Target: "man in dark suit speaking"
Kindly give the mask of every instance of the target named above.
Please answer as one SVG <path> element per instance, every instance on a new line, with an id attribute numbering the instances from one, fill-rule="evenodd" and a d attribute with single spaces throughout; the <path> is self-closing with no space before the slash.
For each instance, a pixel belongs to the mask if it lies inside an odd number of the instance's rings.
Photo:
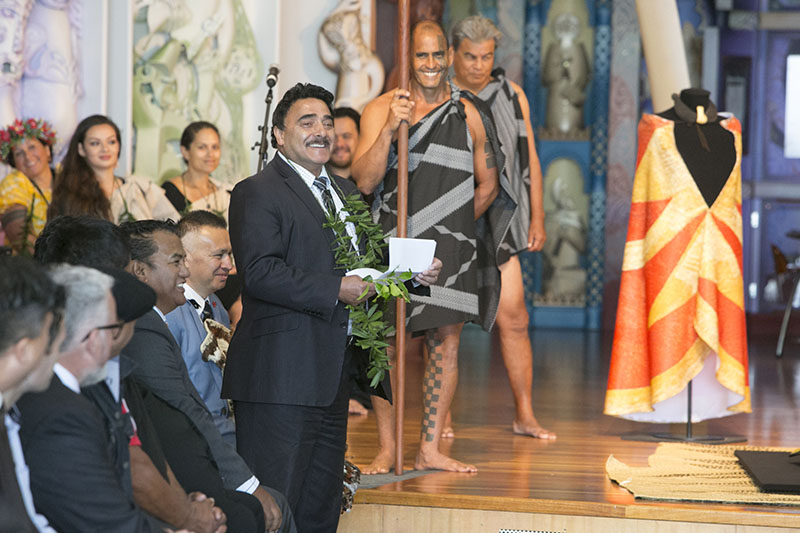
<path id="1" fill-rule="evenodd" d="M 333 96 L 328 90 L 309 84 L 297 84 L 286 93 L 274 110 L 272 142 L 279 152 L 263 171 L 240 182 L 232 192 L 230 212 L 230 236 L 238 270 L 243 275 L 243 313 L 229 349 L 221 395 L 234 400 L 238 451 L 260 479 L 281 491 L 288 497 L 299 531 L 336 531 L 341 501 L 349 390 L 348 304 L 356 304 L 368 285 L 357 276 L 348 276 L 336 267 L 332 250 L 335 237 L 331 229 L 324 227 L 326 210 L 334 209 L 340 218 L 346 216 L 339 189 L 347 196 L 357 190 L 350 181 L 327 174 L 324 164 L 328 162 L 334 141 Z M 436 281 L 441 264 L 438 260 L 416 280 L 426 285 Z M 348 233 L 357 247 L 356 230 L 348 223 Z"/>

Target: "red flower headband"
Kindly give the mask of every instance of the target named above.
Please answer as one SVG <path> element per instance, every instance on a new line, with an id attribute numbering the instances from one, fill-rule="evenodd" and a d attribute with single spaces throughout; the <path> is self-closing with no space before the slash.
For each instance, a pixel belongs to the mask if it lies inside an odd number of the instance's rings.
<path id="1" fill-rule="evenodd" d="M 0 158 L 5 161 L 8 161 L 14 144 L 26 138 L 36 138 L 47 145 L 52 146 L 56 141 L 55 133 L 51 125 L 43 119 L 38 119 L 30 118 L 23 121 L 18 119 L 6 128 L 0 130 Z"/>

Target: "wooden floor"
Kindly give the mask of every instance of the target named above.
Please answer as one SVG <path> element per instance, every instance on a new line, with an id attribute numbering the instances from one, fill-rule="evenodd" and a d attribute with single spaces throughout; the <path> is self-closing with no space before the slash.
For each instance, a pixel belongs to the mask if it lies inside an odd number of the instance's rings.
<path id="1" fill-rule="evenodd" d="M 476 327 L 466 327 L 461 339 L 459 384 L 453 408 L 456 438 L 445 445 L 452 457 L 477 465 L 478 474 L 435 473 L 357 493 L 355 510 L 342 518 L 339 532 L 408 531 L 496 531 L 508 529 L 531 531 L 667 531 L 762 532 L 787 527 L 800 529 L 800 509 L 722 505 L 640 502 L 607 478 L 603 465 L 610 454 L 627 464 L 643 466 L 657 444 L 621 440 L 622 434 L 655 430 L 685 433 L 685 426 L 641 424 L 602 415 L 611 340 L 610 333 L 538 329 L 533 335 L 534 357 L 534 409 L 541 424 L 558 433 L 558 439 L 550 442 L 512 434 L 513 400 L 495 340 Z M 774 358 L 774 336 L 758 337 L 750 327 L 750 352 L 753 413 L 736 415 L 695 425 L 694 434 L 742 434 L 751 445 L 800 446 L 800 411 L 796 404 L 800 395 L 800 346 L 788 343 L 783 359 Z M 405 430 L 406 452 L 404 464 L 411 469 L 420 430 L 420 380 L 422 365 L 419 356 L 409 355 Z M 372 413 L 365 417 L 349 417 L 348 458 L 360 466 L 366 464 L 376 452 L 375 419 Z"/>

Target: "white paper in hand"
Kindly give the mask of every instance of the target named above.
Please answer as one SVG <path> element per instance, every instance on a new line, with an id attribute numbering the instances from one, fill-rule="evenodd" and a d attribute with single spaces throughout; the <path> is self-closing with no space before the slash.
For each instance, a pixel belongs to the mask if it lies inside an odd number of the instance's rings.
<path id="1" fill-rule="evenodd" d="M 411 271 L 415 276 L 425 270 L 432 264 L 436 247 L 436 241 L 429 239 L 399 238 L 389 238 L 389 271 L 404 272 Z"/>
<path id="2" fill-rule="evenodd" d="M 398 238 L 389 238 L 389 267 L 385 273 L 371 268 L 360 268 L 349 271 L 345 275 L 356 275 L 363 278 L 371 275 L 373 280 L 382 279 L 392 272 L 401 273 L 411 271 L 414 276 L 424 271 L 432 264 L 436 247 L 436 241 L 428 239 Z"/>

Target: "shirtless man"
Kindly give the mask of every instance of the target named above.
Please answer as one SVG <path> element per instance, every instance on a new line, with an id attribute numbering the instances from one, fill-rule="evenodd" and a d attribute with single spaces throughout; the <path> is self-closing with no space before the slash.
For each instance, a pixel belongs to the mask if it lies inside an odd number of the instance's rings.
<path id="1" fill-rule="evenodd" d="M 487 143 L 486 133 L 478 111 L 469 101 L 452 99 L 447 74 L 451 59 L 444 30 L 436 22 L 422 21 L 413 28 L 411 39 L 411 91 L 395 90 L 385 93 L 366 106 L 361 123 L 361 135 L 352 166 L 352 176 L 362 193 L 371 194 L 383 182 L 382 201 L 391 201 L 394 176 L 390 150 L 402 121 L 407 121 L 411 128 L 423 119 L 434 125 L 408 150 L 413 151 L 430 136 L 435 138 L 437 129 L 449 132 L 436 139 L 437 145 L 450 142 L 445 149 L 471 158 L 466 183 L 469 197 L 453 210 L 469 209 L 466 219 L 462 218 L 447 230 L 475 236 L 475 220 L 486 211 L 496 196 L 499 188 L 494 156 Z M 437 304 L 433 286 L 431 298 L 424 302 L 425 310 L 411 319 L 409 331 L 424 331 L 429 358 L 423 379 L 423 416 L 420 447 L 414 465 L 415 469 L 437 469 L 461 472 L 476 472 L 476 467 L 456 460 L 440 453 L 439 446 L 444 419 L 454 395 L 458 376 L 457 359 L 460 336 L 464 321 L 477 318 L 476 273 L 457 290 L 452 290 L 450 286 L 439 289 L 474 302 L 475 310 L 457 312 Z M 411 219 L 417 209 L 435 204 L 437 198 L 420 198 L 420 194 L 456 172 L 439 161 L 425 163 L 424 159 L 436 157 L 420 151 L 415 154 L 424 161 L 409 169 L 409 215 Z M 378 424 L 379 451 L 373 462 L 362 470 L 365 474 L 387 473 L 395 462 L 394 412 L 388 401 L 372 396 Z M 460 278 L 458 261 L 450 261 L 439 252 L 456 240 L 431 230 L 408 236 L 437 238 L 437 254 L 451 273 L 441 272 L 440 281 L 452 276 Z M 447 121 L 440 117 L 452 106 L 462 106 L 466 114 L 447 114 Z M 457 256 L 467 249 L 471 255 L 473 244 L 463 243 L 453 253 Z M 380 210 L 382 222 L 395 216 L 389 208 Z M 467 134 L 472 137 L 473 152 L 468 149 Z M 415 304 L 412 300 L 409 316 Z"/>
<path id="2" fill-rule="evenodd" d="M 492 76 L 495 47 L 502 34 L 488 18 L 473 15 L 457 23 L 451 33 L 455 77 L 453 81 L 458 87 L 468 90 L 491 105 L 505 156 L 505 166 L 513 191 L 518 192 L 516 200 L 518 205 L 507 240 L 511 254 L 509 259 L 501 265 L 502 287 L 496 323 L 499 334 L 501 351 L 515 401 L 516 415 L 512 425 L 514 433 L 545 439 L 556 439 L 556 434 L 540 426 L 535 417 L 532 406 L 532 350 L 528 331 L 529 319 L 525 304 L 521 268 L 518 253 L 525 250 L 540 251 L 546 239 L 542 195 L 542 177 L 530 120 L 529 104 L 522 88 L 509 80 L 500 71 L 497 78 Z M 519 115 L 524 120 L 524 130 L 518 131 Z M 450 425 L 448 420 L 445 431 L 445 437 Z"/>

